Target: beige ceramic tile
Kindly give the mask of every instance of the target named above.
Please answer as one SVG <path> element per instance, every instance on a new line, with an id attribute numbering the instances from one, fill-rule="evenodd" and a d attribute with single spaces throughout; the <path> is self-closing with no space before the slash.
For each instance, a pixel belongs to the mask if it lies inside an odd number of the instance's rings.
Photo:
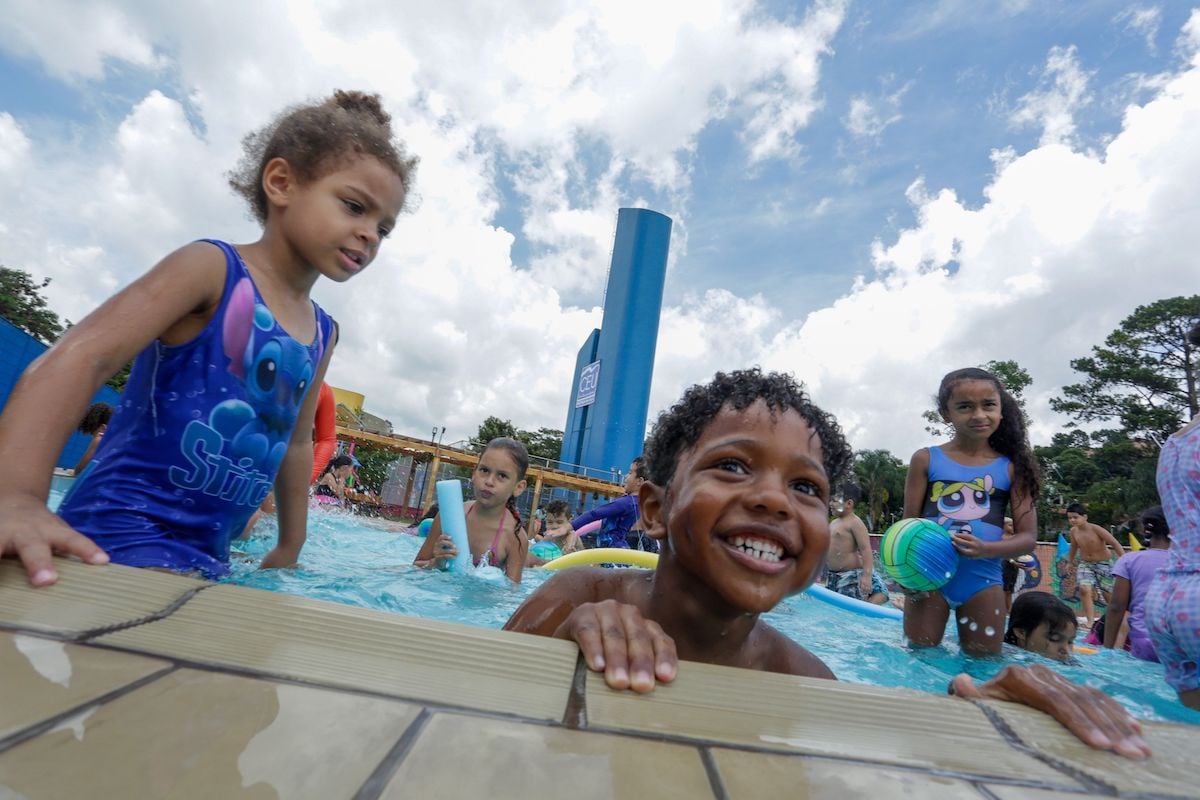
<path id="1" fill-rule="evenodd" d="M 382 795 L 387 800 L 414 798 L 513 800 L 532 800 L 536 798 L 568 798 L 575 800 L 670 798 L 697 800 L 714 797 L 699 754 L 695 748 L 635 738 L 571 730 L 561 727 L 440 713 L 433 716 Z"/>
<path id="2" fill-rule="evenodd" d="M 399 702 L 183 669 L 0 754 L 0 783 L 18 798 L 204 798 L 351 797 L 382 760 L 420 710 Z"/>
<path id="3" fill-rule="evenodd" d="M 1200 782 L 1195 765 L 1200 748 L 1200 728 L 1184 724 L 1144 723 L 1143 735 L 1155 754 L 1150 760 L 1134 762 L 1103 751 L 1092 750 L 1081 743 L 1063 727 L 1046 715 L 1026 707 L 1007 703 L 992 702 L 988 705 L 999 712 L 1021 740 L 1049 756 L 1080 770 L 1121 791 L 1194 798 L 1200 796 Z"/>
<path id="4" fill-rule="evenodd" d="M 0 632 L 0 713 L 0 739 L 131 683 L 168 666 L 167 662 L 76 645 L 25 634 Z"/>
<path id="5" fill-rule="evenodd" d="M 558 721 L 563 717 L 578 649 L 568 642 L 422 619 L 222 584 L 200 593 L 167 619 L 118 632 L 98 641 L 202 663 L 240 667 L 329 685 L 357 687 L 417 700 Z"/>
<path id="6" fill-rule="evenodd" d="M 842 682 L 803 678 L 684 662 L 675 681 L 647 695 L 610 691 L 597 674 L 589 673 L 587 685 L 588 722 L 591 726 L 666 734 L 785 752 L 835 755 L 877 762 L 1007 778 L 1015 773 L 1058 786 L 1075 786 L 1063 775 L 1012 748 L 998 734 L 979 709 L 964 701 L 907 690 L 893 690 Z"/>
<path id="7" fill-rule="evenodd" d="M 883 798 L 890 800 L 983 800 L 982 796 L 971 784 L 964 781 L 913 771 L 870 767 L 831 760 L 717 749 L 713 749 L 712 754 L 729 797 L 733 800 L 749 800 L 766 797 L 785 797 L 791 800 L 843 800 L 856 797 Z"/>
<path id="8" fill-rule="evenodd" d="M 90 566 L 64 559 L 55 560 L 60 579 L 54 585 L 35 589 L 29 585 L 23 568 L 14 560 L 5 559 L 0 562 L 0 626 L 68 635 L 138 619 L 164 609 L 193 588 L 204 585 L 203 581 L 165 573 L 114 565 Z"/>

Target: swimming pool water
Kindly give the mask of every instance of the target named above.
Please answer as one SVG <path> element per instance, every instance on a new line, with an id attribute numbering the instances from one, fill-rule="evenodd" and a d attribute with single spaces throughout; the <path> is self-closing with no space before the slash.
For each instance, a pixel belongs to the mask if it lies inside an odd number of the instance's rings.
<path id="1" fill-rule="evenodd" d="M 511 584 L 497 568 L 484 568 L 468 575 L 418 569 L 410 566 L 423 540 L 400 531 L 399 526 L 333 511 L 315 510 L 310 514 L 309 533 L 299 569 L 259 571 L 255 565 L 274 543 L 277 531 L 273 518 L 261 521 L 248 541 L 235 543 L 230 581 L 242 585 L 364 607 L 492 628 L 500 628 L 519 604 L 553 573 L 538 569 L 526 569 L 521 585 Z M 801 594 L 784 602 L 764 618 L 825 661 L 840 679 L 889 687 L 905 687 L 941 694 L 953 676 L 963 671 L 985 681 L 1009 663 L 1049 665 L 1074 680 L 1103 690 L 1139 717 L 1200 724 L 1200 713 L 1184 708 L 1163 680 L 1163 667 L 1112 650 L 1080 657 L 1077 665 L 1061 665 L 1006 645 L 1002 657 L 974 658 L 961 654 L 952 630 L 941 647 L 913 650 L 906 647 L 899 622 L 861 616 Z"/>

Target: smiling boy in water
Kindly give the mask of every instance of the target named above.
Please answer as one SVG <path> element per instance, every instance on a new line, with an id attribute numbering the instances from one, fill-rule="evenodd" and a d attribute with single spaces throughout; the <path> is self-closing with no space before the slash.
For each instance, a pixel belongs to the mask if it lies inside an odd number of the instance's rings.
<path id="1" fill-rule="evenodd" d="M 659 418 L 645 450 L 648 479 L 639 489 L 639 505 L 647 534 L 659 541 L 662 549 L 655 571 L 579 567 L 562 571 L 541 586 L 511 617 L 504 629 L 574 640 L 592 671 L 603 671 L 609 687 L 646 692 L 675 678 L 679 659 L 819 678 L 835 678 L 823 661 L 759 618 L 785 598 L 808 587 L 822 568 L 830 539 L 828 516 L 831 483 L 836 485 L 850 465 L 852 455 L 834 419 L 815 406 L 789 376 L 752 370 L 717 375 L 709 385 L 691 387 L 679 402 Z M 1010 667 L 978 687 L 965 674 L 955 678 L 951 690 L 960 696 L 1015 700 L 1047 710 L 1091 746 L 1138 758 L 1150 753 L 1138 734 L 1140 726 L 1112 699 L 1095 690 L 1073 684 L 1045 667 Z"/>

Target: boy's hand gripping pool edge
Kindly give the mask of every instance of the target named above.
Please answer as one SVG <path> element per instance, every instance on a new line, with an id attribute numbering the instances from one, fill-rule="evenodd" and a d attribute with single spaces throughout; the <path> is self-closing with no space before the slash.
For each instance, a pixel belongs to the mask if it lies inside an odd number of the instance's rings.
<path id="1" fill-rule="evenodd" d="M 657 682 L 671 682 L 676 675 L 678 662 L 674 641 L 656 622 L 645 619 L 636 606 L 619 603 L 610 599 L 595 603 L 586 603 L 577 607 L 555 632 L 554 637 L 573 640 L 577 643 L 590 669 L 604 674 L 606 684 L 611 688 L 619 690 L 629 689 L 641 693 L 651 692 Z"/>
<path id="2" fill-rule="evenodd" d="M 15 555 L 25 568 L 30 584 L 36 587 L 51 585 L 57 581 L 58 575 L 53 560 L 54 554 L 74 556 L 89 564 L 108 564 L 109 556 L 90 539 L 74 530 L 46 507 L 44 499 L 24 494 L 11 494 L 0 498 L 0 556 Z"/>
<path id="3" fill-rule="evenodd" d="M 994 678 L 978 686 L 966 673 L 955 676 L 950 686 L 950 694 L 970 699 L 993 699 L 1021 703 L 1043 711 L 1057 720 L 1088 746 L 1100 750 L 1110 750 L 1128 758 L 1139 760 L 1151 757 L 1151 750 L 1141 736 L 1142 726 L 1120 704 L 1099 690 L 1072 682 L 1048 667 L 1037 665 L 1028 667 L 1008 665 Z"/>

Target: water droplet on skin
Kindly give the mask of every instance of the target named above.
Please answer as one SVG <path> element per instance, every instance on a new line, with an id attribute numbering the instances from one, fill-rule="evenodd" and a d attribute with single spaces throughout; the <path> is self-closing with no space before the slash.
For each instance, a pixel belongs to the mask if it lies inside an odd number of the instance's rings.
<path id="1" fill-rule="evenodd" d="M 970 631 L 974 632 L 978 630 L 978 624 L 974 622 L 973 622 L 968 626 Z"/>
<path id="2" fill-rule="evenodd" d="M 968 623 L 969 622 L 969 618 L 965 616 L 958 618 L 958 620 L 959 624 L 964 625 Z"/>
<path id="3" fill-rule="evenodd" d="M 987 626 L 984 630 L 985 634 L 990 637 L 995 635 L 995 630 L 991 626 Z"/>

